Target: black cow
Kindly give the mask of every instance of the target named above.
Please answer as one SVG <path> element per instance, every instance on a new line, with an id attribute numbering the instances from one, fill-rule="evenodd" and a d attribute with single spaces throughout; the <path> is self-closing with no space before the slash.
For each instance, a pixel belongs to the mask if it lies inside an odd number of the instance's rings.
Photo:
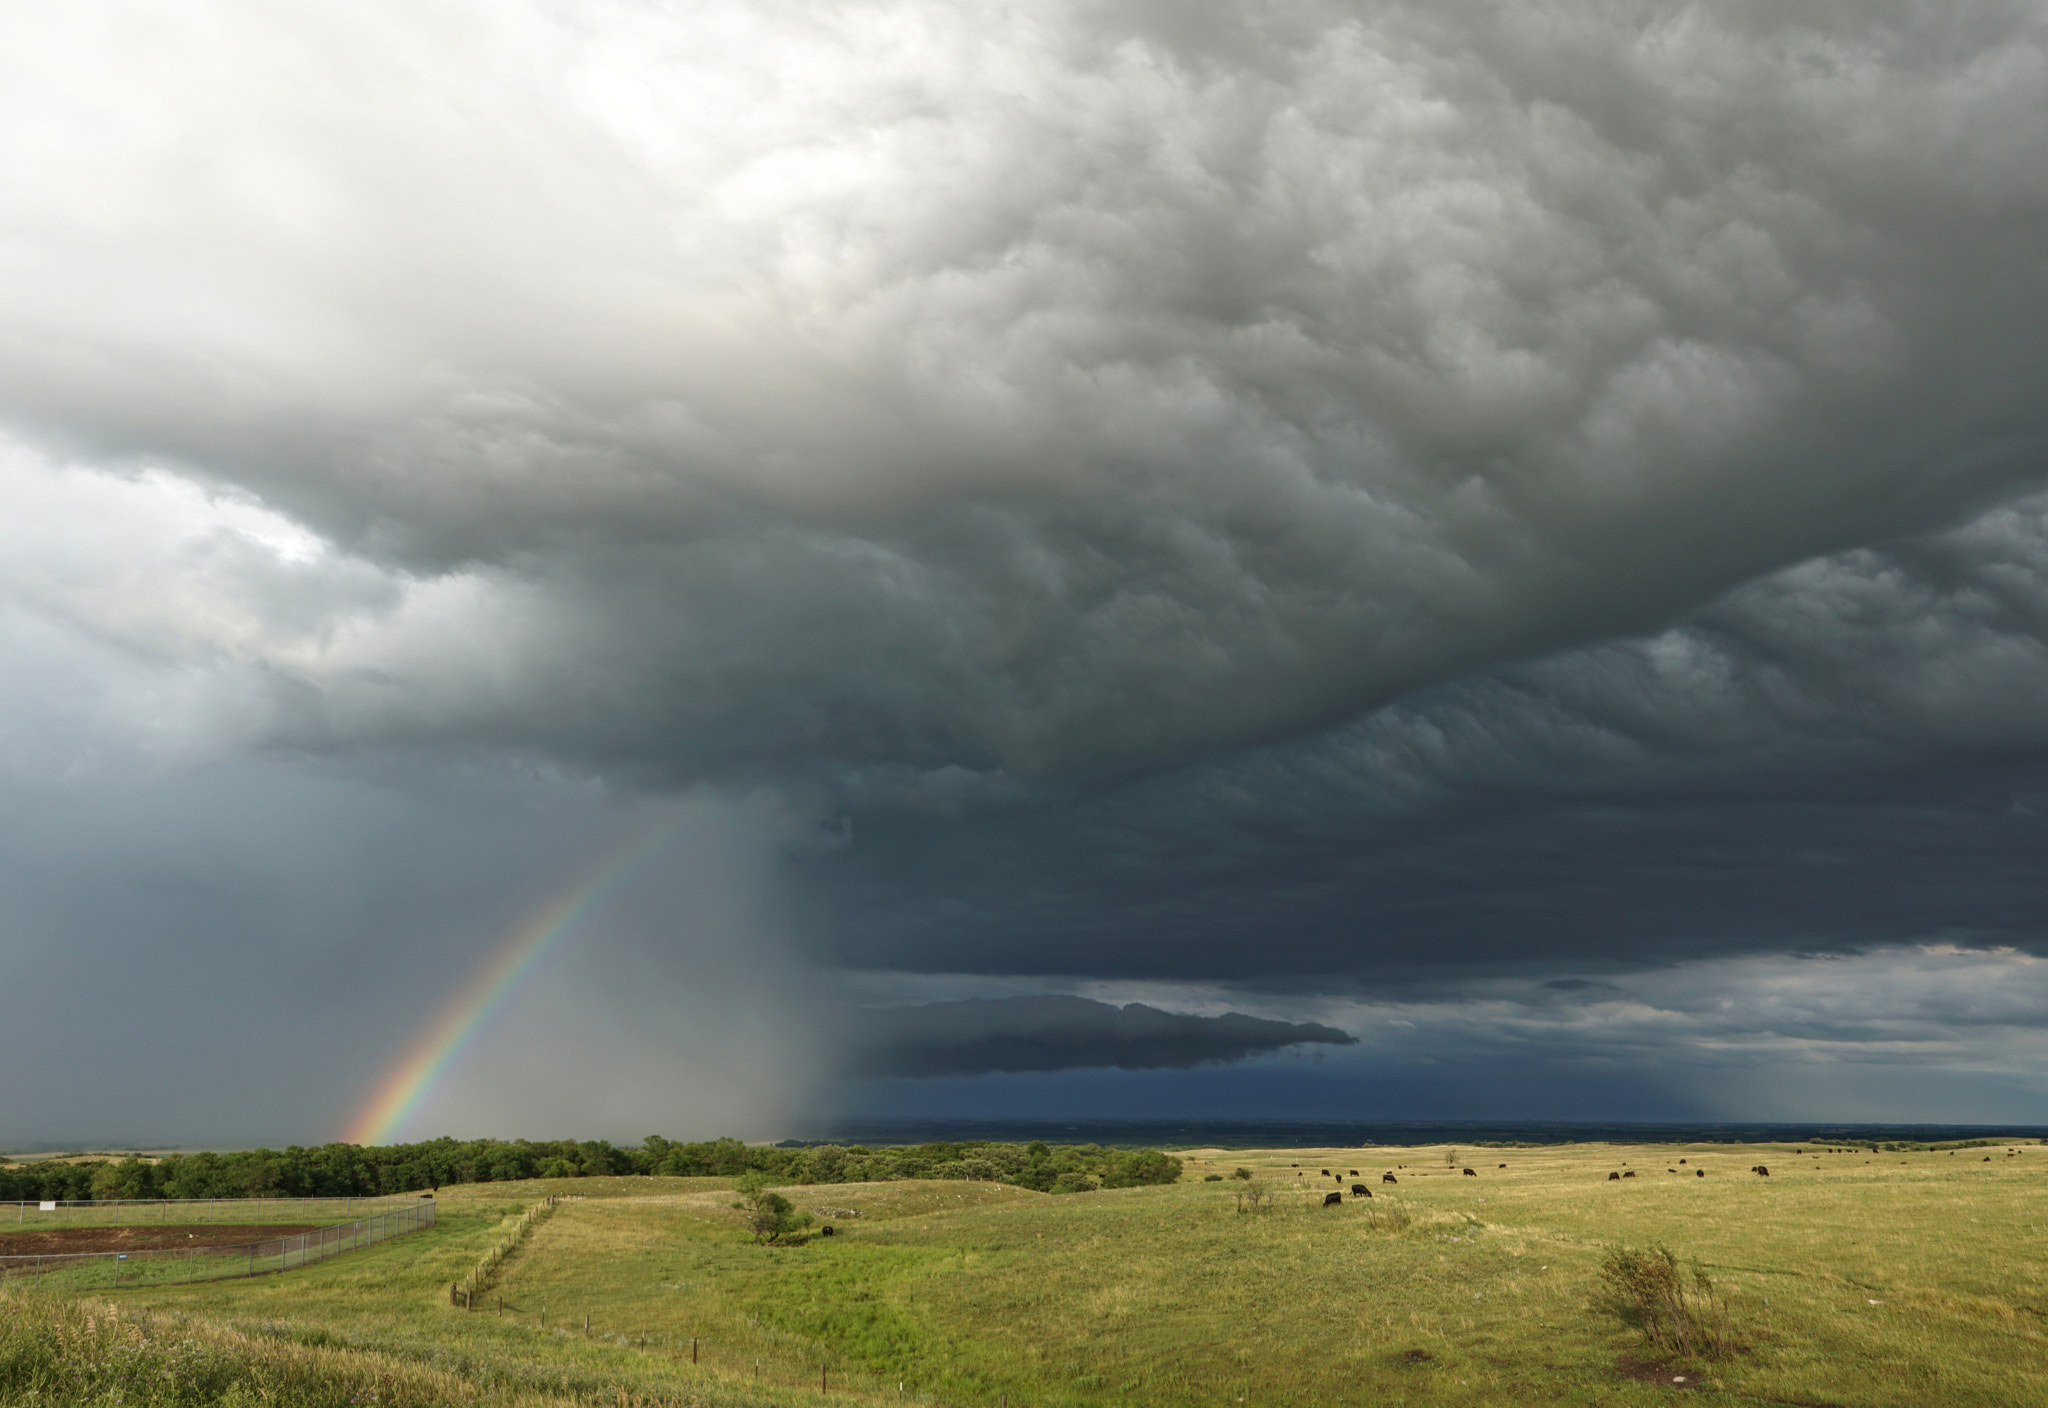
<path id="1" fill-rule="evenodd" d="M 1462 1169 L 1463 1176 L 1477 1176 L 1475 1170 L 1469 1167 L 1467 1167 Z"/>
<path id="2" fill-rule="evenodd" d="M 1608 1177 L 1608 1181 L 1619 1181 L 1622 1175 L 1618 1172 L 1611 1171 Z"/>
<path id="3" fill-rule="evenodd" d="M 1320 1171 L 1322 1176 L 1334 1176 L 1329 1169 L 1325 1168 Z"/>
<path id="4" fill-rule="evenodd" d="M 835 1232 L 835 1228 L 830 1224 L 824 1224 L 821 1229 L 821 1236 L 832 1236 Z"/>
<path id="5" fill-rule="evenodd" d="M 1398 1180 L 1392 1171 L 1383 1172 L 1382 1179 L 1382 1184 L 1397 1184 Z"/>
<path id="6" fill-rule="evenodd" d="M 1697 1177 L 1703 1178 L 1705 1175 L 1705 1170 L 1702 1168 L 1696 1168 L 1694 1171 Z"/>
<path id="7" fill-rule="evenodd" d="M 1367 1185 L 1354 1183 L 1351 1188 L 1351 1192 L 1354 1197 L 1365 1197 L 1370 1198 L 1372 1195 Z"/>
<path id="8" fill-rule="evenodd" d="M 1342 1194 L 1338 1191 L 1333 1191 L 1326 1194 L 1323 1201 L 1323 1206 L 1327 1207 L 1341 1204 L 1342 1200 Z"/>
<path id="9" fill-rule="evenodd" d="M 1753 1166 L 1752 1171 L 1761 1176 L 1769 1177 L 1769 1171 L 1767 1166 L 1761 1165 Z"/>
<path id="10" fill-rule="evenodd" d="M 1508 1166 L 1504 1163 L 1499 1163 L 1498 1168 L 1504 1169 Z"/>
<path id="11" fill-rule="evenodd" d="M 1360 1176 L 1358 1170 L 1353 1169 L 1349 1171 L 1349 1176 L 1356 1178 L 1356 1177 Z"/>

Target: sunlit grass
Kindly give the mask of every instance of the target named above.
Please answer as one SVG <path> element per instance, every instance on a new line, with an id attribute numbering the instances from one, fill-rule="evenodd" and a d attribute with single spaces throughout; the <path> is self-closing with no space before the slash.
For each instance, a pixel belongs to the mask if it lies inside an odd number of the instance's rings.
<path id="1" fill-rule="evenodd" d="M 586 1179 L 443 1190 L 438 1228 L 300 1272 L 257 1281 L 120 1293 L 123 1303 L 167 1306 L 251 1333 L 376 1354 L 476 1383 L 500 1382 L 589 1398 L 690 1393 L 815 1402 L 821 1364 L 836 1398 L 918 1396 L 958 1404 L 1018 1404 L 1649 1403 L 1668 1393 L 1642 1339 L 1596 1307 L 1598 1265 L 1607 1246 L 1667 1244 L 1710 1269 L 1746 1351 L 1711 1365 L 1661 1366 L 1734 1397 L 1856 1405 L 2048 1403 L 2048 1150 L 1796 1156 L 1789 1147 L 1700 1145 L 1463 1151 L 1447 1166 L 1444 1149 L 1194 1153 L 1181 1185 L 1061 1196 L 947 1181 L 794 1188 L 798 1207 L 834 1212 L 835 1234 L 788 1247 L 753 1246 L 717 1179 Z M 503 1222 L 548 1191 L 576 1194 L 512 1256 L 470 1313 L 450 1307 L 447 1290 L 499 1236 Z M 1239 1214 L 1228 1174 L 1243 1165 L 1281 1192 L 1272 1213 Z M 1393 1205 L 1413 1215 L 1405 1229 L 1369 1215 Z M 1321 1194 L 1341 1185 L 1345 1204 L 1324 1209 Z M 1370 1204 L 1348 1193 L 1354 1180 L 1374 1189 Z"/>

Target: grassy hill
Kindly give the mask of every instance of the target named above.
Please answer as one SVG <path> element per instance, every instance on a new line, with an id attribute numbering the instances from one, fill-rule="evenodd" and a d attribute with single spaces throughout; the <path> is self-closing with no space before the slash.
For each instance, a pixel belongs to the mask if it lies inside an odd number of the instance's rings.
<path id="1" fill-rule="evenodd" d="M 217 1366 L 214 1395 L 296 1403 L 444 1403 L 488 1392 L 507 1401 L 800 1403 L 817 1408 L 821 1366 L 833 1399 L 978 1405 L 1200 1405 L 1647 1403 L 1694 1389 L 1733 1401 L 1855 1405 L 2048 1403 L 2048 1147 L 1884 1152 L 1704 1145 L 1190 1152 L 1182 1183 L 1056 1197 L 998 1184 L 940 1181 L 821 1185 L 784 1190 L 835 1228 L 788 1246 L 751 1245 L 729 1189 L 714 1179 L 598 1178 L 444 1189 L 439 1227 L 305 1271 L 248 1281 L 127 1292 L 84 1307 L 10 1294 L 0 1346 L 0 1402 L 75 1402 L 107 1385 L 47 1383 L 41 1399 L 28 1399 L 24 1344 L 69 1333 L 77 1364 L 98 1355 L 180 1352 Z M 1713 1275 L 1744 1350 L 1716 1363 L 1662 1363 L 1601 1304 L 1598 1270 L 1607 1247 L 1666 1243 Z M 573 1194 L 504 1263 L 468 1312 L 450 1305 L 448 1290 L 546 1192 Z M 1239 1166 L 1274 1191 L 1267 1212 L 1241 1212 Z M 151 1395 L 136 1378 L 124 1402 L 209 1401 Z"/>

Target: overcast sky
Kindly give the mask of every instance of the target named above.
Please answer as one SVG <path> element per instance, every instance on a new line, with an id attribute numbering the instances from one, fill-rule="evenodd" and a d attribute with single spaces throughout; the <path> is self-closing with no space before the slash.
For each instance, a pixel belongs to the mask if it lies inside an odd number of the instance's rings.
<path id="1" fill-rule="evenodd" d="M 778 1136 L 841 1114 L 2039 1121 L 2048 1068 L 2048 18 L 2031 0 L 1380 0 L 1380 4 L 1108 0 L 612 3 L 452 0 L 175 7 L 107 2 L 13 14 L 0 60 L 0 1088 L 0 1141 L 312 1142 L 347 1129 L 405 1051 L 520 928 L 662 824 L 670 846 L 516 987 L 404 1124 L 404 1134 Z"/>

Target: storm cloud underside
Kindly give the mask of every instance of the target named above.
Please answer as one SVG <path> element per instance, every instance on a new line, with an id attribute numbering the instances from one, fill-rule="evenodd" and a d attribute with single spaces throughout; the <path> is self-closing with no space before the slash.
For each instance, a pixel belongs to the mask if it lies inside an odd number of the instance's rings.
<path id="1" fill-rule="evenodd" d="M 2048 905 L 2036 875 L 2048 778 L 2048 397 L 2048 23 L 2019 4 L 1132 4 L 444 5 L 23 16 L 0 71 L 0 708 L 0 785 L 67 824 L 26 835 L 13 868 L 22 951 L 126 954 L 138 973 L 205 968 L 186 1011 L 251 1011 L 318 971 L 342 1004 L 400 961 L 423 974 L 380 1021 L 405 1031 L 548 877 L 600 856 L 622 809 L 687 801 L 726 847 L 535 993 L 561 1031 L 620 992 L 605 1063 L 692 1070 L 723 1112 L 765 1105 L 652 1010 L 739 982 L 764 1034 L 812 1025 L 744 955 L 888 1004 L 1058 993 L 1219 1013 L 1326 1022 L 1363 1039 L 1316 1066 L 1331 1081 L 1454 1048 L 1450 1007 L 1499 1032 L 1500 985 L 1687 971 L 1731 994 L 1792 953 L 1857 952 L 1865 974 L 2033 961 Z M 2040 1066 L 1988 1076 L 1963 1002 L 1935 1041 L 1800 1048 L 1803 1069 L 1907 1059 L 2009 1092 Z M 1691 1046 L 1638 1052 L 1636 1111 L 1685 1095 Z M 375 922 L 317 899 L 340 873 L 389 902 Z M 191 1072 L 237 1069 L 236 1042 L 184 1034 Z M 767 1059 L 779 1112 L 801 1108 L 807 1061 Z M 0 1003 L 0 1061 L 23 1060 L 36 1020 Z M 86 985 L 50 959 L 52 1010 L 91 1010 Z M 349 1101 L 339 1073 L 301 1118 L 309 1130 Z M 1553 1030 L 1523 1061 L 1592 1062 Z M 1418 1034 L 1397 1051 L 1373 1035 L 1412 1006 Z"/>

